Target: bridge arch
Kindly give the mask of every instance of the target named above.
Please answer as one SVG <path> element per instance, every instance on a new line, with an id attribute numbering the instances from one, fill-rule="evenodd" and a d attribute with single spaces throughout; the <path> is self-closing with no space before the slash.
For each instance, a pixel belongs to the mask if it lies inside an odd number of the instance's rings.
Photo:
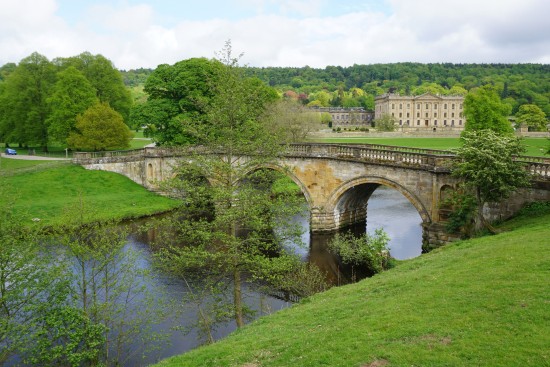
<path id="1" fill-rule="evenodd" d="M 366 219 L 366 204 L 371 195 L 378 186 L 383 185 L 395 189 L 408 199 L 418 212 L 424 224 L 428 224 L 433 221 L 426 207 L 418 197 L 408 189 L 394 181 L 384 177 L 367 175 L 357 177 L 342 184 L 331 194 L 327 201 L 327 209 L 334 211 L 334 215 L 339 217 L 340 226 L 349 224 L 353 224 Z M 358 188 L 365 188 L 360 192 L 352 192 Z"/>

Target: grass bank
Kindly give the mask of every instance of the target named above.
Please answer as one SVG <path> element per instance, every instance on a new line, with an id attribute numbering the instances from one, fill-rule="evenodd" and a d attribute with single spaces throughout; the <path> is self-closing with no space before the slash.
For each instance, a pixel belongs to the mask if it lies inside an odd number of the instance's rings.
<path id="1" fill-rule="evenodd" d="M 150 192 L 123 176 L 115 173 L 100 171 L 91 171 L 67 162 L 27 161 L 11 159 L 2 157 L 0 171 L 0 185 L 7 189 L 8 194 L 16 198 L 14 210 L 23 216 L 28 221 L 38 217 L 43 225 L 56 225 L 61 223 L 63 214 L 66 209 L 82 200 L 95 211 L 97 220 L 132 218 L 153 214 L 169 210 L 177 206 L 177 202 Z M 8 195 L 0 196 L 0 206 L 3 207 Z"/>
<path id="2" fill-rule="evenodd" d="M 402 262 L 395 268 L 359 283 L 330 290 L 305 300 L 301 303 L 256 321 L 219 342 L 161 362 L 156 367 L 187 366 L 238 366 L 242 367 L 297 366 L 544 366 L 550 365 L 550 244 L 550 214 L 521 219 L 506 224 L 507 233 L 452 244 L 415 259 Z"/>
<path id="3" fill-rule="evenodd" d="M 435 149 L 450 150 L 460 147 L 460 142 L 459 138 L 448 138 L 428 137 L 424 138 L 416 137 L 394 138 L 378 138 L 365 136 L 361 137 L 336 137 L 311 139 L 312 141 L 329 143 L 356 144 L 375 144 L 410 147 L 416 148 Z M 550 143 L 548 139 L 542 138 L 523 138 L 524 144 L 527 150 L 525 155 L 530 156 L 545 156 L 545 153 L 548 149 Z"/>

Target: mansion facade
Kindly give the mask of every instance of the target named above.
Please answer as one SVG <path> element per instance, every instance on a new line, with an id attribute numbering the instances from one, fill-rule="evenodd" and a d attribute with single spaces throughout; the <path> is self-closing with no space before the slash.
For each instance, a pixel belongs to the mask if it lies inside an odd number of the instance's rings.
<path id="1" fill-rule="evenodd" d="M 445 96 L 429 94 L 425 94 L 417 96 L 404 96 L 397 94 L 385 94 L 375 97 L 375 110 L 374 119 L 378 119 L 385 115 L 389 115 L 393 117 L 397 123 L 399 129 L 418 130 L 431 130 L 435 131 L 441 129 L 450 131 L 455 130 L 463 130 L 466 123 L 463 112 L 463 108 L 464 96 Z"/>
<path id="2" fill-rule="evenodd" d="M 347 129 L 358 128 L 363 128 L 370 127 L 374 118 L 374 112 L 368 111 L 361 107 L 352 107 L 348 108 L 340 107 L 313 107 L 312 110 L 316 112 L 331 114 L 332 125 L 333 129 L 338 127 Z"/>

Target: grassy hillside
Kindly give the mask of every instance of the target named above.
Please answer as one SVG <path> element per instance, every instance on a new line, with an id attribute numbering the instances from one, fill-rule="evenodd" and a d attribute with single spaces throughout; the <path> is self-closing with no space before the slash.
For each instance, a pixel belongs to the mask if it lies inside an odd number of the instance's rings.
<path id="1" fill-rule="evenodd" d="M 15 210 L 29 220 L 33 218 L 39 218 L 44 225 L 53 225 L 58 224 L 65 209 L 75 204 L 81 199 L 96 212 L 96 219 L 118 219 L 143 216 L 168 210 L 178 205 L 175 201 L 152 193 L 125 177 L 115 173 L 100 171 L 89 171 L 79 166 L 63 162 L 25 161 L 2 158 L 0 174 L 0 184 L 5 190 L 4 197 L 0 197 L 0 207 L 9 195 L 16 198 Z"/>
<path id="2" fill-rule="evenodd" d="M 300 304 L 260 319 L 219 342 L 161 362 L 156 366 L 238 366 L 245 367 L 290 366 L 539 366 L 550 366 L 550 215 L 526 218 L 507 224 L 507 233 L 456 243 L 402 263 L 393 269 L 356 284 L 333 289 L 305 300 Z"/>

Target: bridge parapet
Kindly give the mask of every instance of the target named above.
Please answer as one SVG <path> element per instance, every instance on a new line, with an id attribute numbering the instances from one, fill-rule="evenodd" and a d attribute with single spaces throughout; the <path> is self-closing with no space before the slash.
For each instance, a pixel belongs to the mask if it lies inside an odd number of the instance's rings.
<path id="1" fill-rule="evenodd" d="M 388 146 L 352 145 L 318 144 L 291 144 L 285 155 L 289 156 L 329 158 L 336 159 L 351 160 L 376 164 L 393 165 L 411 168 L 417 168 L 431 171 L 446 172 L 450 170 L 451 164 L 454 157 L 452 153 L 445 151 L 427 151 L 418 149 L 419 152 L 413 152 L 405 150 L 405 148 L 392 150 L 384 149 Z"/>

